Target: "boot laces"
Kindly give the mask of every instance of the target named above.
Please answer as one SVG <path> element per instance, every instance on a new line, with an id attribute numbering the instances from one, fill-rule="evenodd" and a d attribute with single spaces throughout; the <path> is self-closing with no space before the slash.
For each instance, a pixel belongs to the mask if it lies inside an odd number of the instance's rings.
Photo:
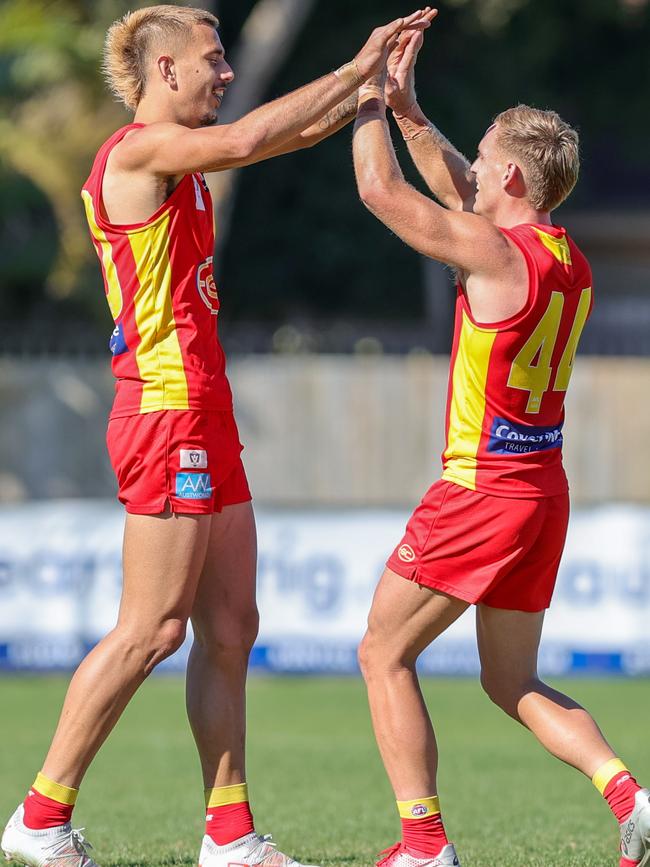
<path id="1" fill-rule="evenodd" d="M 58 867 L 90 867 L 93 863 L 86 850 L 88 848 L 93 849 L 92 844 L 84 838 L 82 832 L 85 828 L 72 829 L 55 840 L 45 848 L 51 852 L 44 863 Z"/>
<path id="2" fill-rule="evenodd" d="M 380 858 L 377 862 L 376 867 L 381 867 L 381 865 L 385 865 L 387 867 L 389 863 L 393 858 L 401 850 L 403 845 L 401 841 L 400 841 L 381 851 L 380 854 Z"/>

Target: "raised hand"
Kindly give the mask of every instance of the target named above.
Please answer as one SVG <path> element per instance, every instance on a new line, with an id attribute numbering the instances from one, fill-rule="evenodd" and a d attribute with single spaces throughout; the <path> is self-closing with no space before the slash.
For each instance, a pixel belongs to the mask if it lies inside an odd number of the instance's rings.
<path id="1" fill-rule="evenodd" d="M 417 10 L 406 18 L 400 18 L 382 27 L 377 28 L 373 31 L 368 40 L 356 56 L 354 61 L 360 75 L 364 80 L 372 75 L 380 72 L 386 64 L 388 56 L 397 45 L 402 32 L 420 32 L 430 26 L 431 20 L 430 16 L 431 12 L 430 6 Z"/>
<path id="2" fill-rule="evenodd" d="M 387 64 L 388 74 L 385 89 L 386 104 L 397 114 L 406 114 L 408 110 L 416 101 L 414 78 L 415 66 L 419 52 L 423 44 L 424 38 L 423 29 L 402 30 L 396 44 L 389 54 Z M 427 7 L 422 18 L 430 24 L 437 14 L 437 10 Z"/>

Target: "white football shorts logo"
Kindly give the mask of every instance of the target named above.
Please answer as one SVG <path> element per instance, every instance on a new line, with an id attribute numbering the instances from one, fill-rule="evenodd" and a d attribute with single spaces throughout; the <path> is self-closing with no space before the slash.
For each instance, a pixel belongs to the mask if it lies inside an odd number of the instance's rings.
<path id="1" fill-rule="evenodd" d="M 202 449 L 180 449 L 180 469 L 203 469 L 208 467 L 207 451 Z"/>
<path id="2" fill-rule="evenodd" d="M 415 554 L 411 546 L 403 543 L 398 550 L 398 555 L 399 559 L 405 562 L 412 562 L 415 558 Z"/>

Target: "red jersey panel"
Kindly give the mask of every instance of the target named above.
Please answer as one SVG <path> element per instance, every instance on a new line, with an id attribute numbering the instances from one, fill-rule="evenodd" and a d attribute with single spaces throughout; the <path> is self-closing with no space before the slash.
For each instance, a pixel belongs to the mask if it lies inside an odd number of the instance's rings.
<path id="1" fill-rule="evenodd" d="M 592 308 L 592 279 L 588 261 L 561 227 L 524 224 L 502 231 L 521 249 L 528 267 L 529 293 L 525 310 L 508 320 L 487 325 L 475 322 L 463 289 L 459 285 L 450 372 L 446 427 L 446 448 L 443 454 L 443 478 L 470 489 L 508 497 L 550 497 L 566 492 L 568 486 L 562 463 L 564 401 L 581 332 Z"/>
<path id="2" fill-rule="evenodd" d="M 115 322 L 110 347 L 113 356 L 112 369 L 116 379 L 116 392 L 111 419 L 164 410 L 232 410 L 232 397 L 225 371 L 225 358 L 217 335 L 218 295 L 213 275 L 214 221 L 211 197 L 202 174 L 196 173 L 184 176 L 171 195 L 146 222 L 117 226 L 107 220 L 102 201 L 102 185 L 107 159 L 112 149 L 131 130 L 139 128 L 144 124 L 130 124 L 117 131 L 99 150 L 82 194 L 92 239 L 101 263 L 108 303 Z"/>

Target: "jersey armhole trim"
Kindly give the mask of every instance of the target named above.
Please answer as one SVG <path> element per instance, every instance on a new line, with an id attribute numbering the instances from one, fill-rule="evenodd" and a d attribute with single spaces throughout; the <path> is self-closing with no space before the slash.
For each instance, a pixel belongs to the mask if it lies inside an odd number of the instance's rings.
<path id="1" fill-rule="evenodd" d="M 95 208 L 95 218 L 98 226 L 104 231 L 108 230 L 114 234 L 130 235 L 153 228 L 163 219 L 167 216 L 179 195 L 178 191 L 187 183 L 191 175 L 184 175 L 171 194 L 147 220 L 130 224 L 112 223 L 101 214 L 104 209 L 103 198 L 103 182 L 108 159 L 113 150 L 131 130 L 143 128 L 146 124 L 128 124 L 116 132 L 122 134 L 107 150 L 97 168 L 96 188 L 97 200 L 94 204 Z"/>
<path id="2" fill-rule="evenodd" d="M 515 326 L 525 319 L 536 303 L 538 292 L 538 282 L 537 275 L 532 258 L 524 245 L 520 243 L 515 234 L 506 228 L 498 227 L 501 232 L 516 246 L 522 255 L 526 264 L 528 283 L 528 296 L 521 310 L 512 316 L 506 319 L 493 322 L 480 322 L 473 316 L 465 289 L 458 280 L 457 286 L 462 307 L 468 318 L 475 328 L 485 331 L 506 331 Z"/>

